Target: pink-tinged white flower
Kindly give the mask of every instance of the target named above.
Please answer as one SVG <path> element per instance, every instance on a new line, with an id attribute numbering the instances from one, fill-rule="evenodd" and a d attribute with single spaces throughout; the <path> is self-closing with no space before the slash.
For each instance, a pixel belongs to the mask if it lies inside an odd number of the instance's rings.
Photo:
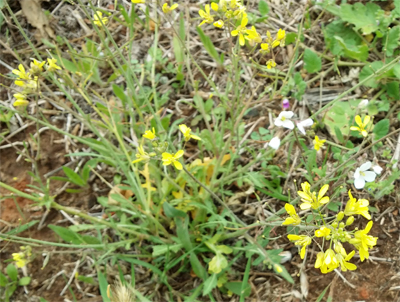
<path id="1" fill-rule="evenodd" d="M 280 142 L 281 142 L 279 138 L 277 137 L 273 137 L 275 138 L 272 138 L 270 142 L 265 144 L 263 148 L 270 147 L 275 150 L 277 150 L 280 146 Z"/>
<path id="2" fill-rule="evenodd" d="M 307 127 L 311 127 L 313 124 L 313 120 L 310 118 L 307 119 L 303 121 L 298 122 L 297 125 L 298 130 L 304 135 L 306 134 L 305 129 Z"/>
<path id="3" fill-rule="evenodd" d="M 274 122 L 275 126 L 287 128 L 292 130 L 293 128 L 294 130 L 294 123 L 290 120 L 293 116 L 295 114 L 291 111 L 282 111 L 279 115 L 275 120 Z"/>
<path id="4" fill-rule="evenodd" d="M 355 180 L 354 179 L 354 184 L 357 189 L 361 189 L 364 188 L 366 182 L 370 182 L 374 181 L 376 177 L 376 173 L 372 171 L 367 171 L 371 168 L 372 164 L 370 161 L 368 161 L 360 166 L 360 167 L 356 169 L 354 176 Z"/>

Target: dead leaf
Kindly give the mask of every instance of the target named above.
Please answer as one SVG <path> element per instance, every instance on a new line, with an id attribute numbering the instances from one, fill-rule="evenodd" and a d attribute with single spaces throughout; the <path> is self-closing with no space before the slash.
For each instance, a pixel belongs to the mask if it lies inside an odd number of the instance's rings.
<path id="1" fill-rule="evenodd" d="M 29 23 L 34 27 L 38 29 L 39 33 L 38 41 L 39 41 L 43 38 L 47 39 L 49 38 L 56 39 L 54 32 L 49 25 L 49 21 L 41 7 L 41 2 L 44 0 L 20 0 L 22 11 L 26 18 Z"/>

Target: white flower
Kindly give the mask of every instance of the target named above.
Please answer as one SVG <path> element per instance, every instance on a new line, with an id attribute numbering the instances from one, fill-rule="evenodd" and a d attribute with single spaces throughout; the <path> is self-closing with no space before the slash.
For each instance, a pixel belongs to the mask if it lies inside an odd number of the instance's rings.
<path id="1" fill-rule="evenodd" d="M 358 108 L 365 108 L 368 104 L 369 101 L 367 99 L 363 99 L 363 101 L 362 99 L 358 105 Z"/>
<path id="2" fill-rule="evenodd" d="M 381 173 L 383 169 L 383 168 L 379 166 L 381 165 L 376 164 L 373 166 L 372 167 L 373 171 L 377 174 L 381 174 Z"/>
<path id="3" fill-rule="evenodd" d="M 294 123 L 290 120 L 293 116 L 295 114 L 291 111 L 283 111 L 279 114 L 278 118 L 276 118 L 274 122 L 275 126 L 288 128 L 289 129 L 294 129 Z"/>
<path id="4" fill-rule="evenodd" d="M 264 147 L 265 148 L 269 146 L 270 147 L 274 149 L 275 150 L 277 150 L 280 146 L 280 142 L 281 142 L 279 138 L 277 137 L 275 137 L 271 139 L 270 142 L 265 144 Z"/>
<path id="5" fill-rule="evenodd" d="M 307 127 L 309 127 L 313 125 L 313 120 L 310 118 L 307 119 L 303 121 L 301 121 L 297 123 L 297 127 L 302 134 L 305 135 L 306 133 L 304 128 Z"/>
<path id="6" fill-rule="evenodd" d="M 376 173 L 372 171 L 367 171 L 371 168 L 372 164 L 370 161 L 369 161 L 359 166 L 361 167 L 357 168 L 354 174 L 354 184 L 357 189 L 361 189 L 364 188 L 366 182 L 370 182 L 374 181 L 376 177 Z"/>

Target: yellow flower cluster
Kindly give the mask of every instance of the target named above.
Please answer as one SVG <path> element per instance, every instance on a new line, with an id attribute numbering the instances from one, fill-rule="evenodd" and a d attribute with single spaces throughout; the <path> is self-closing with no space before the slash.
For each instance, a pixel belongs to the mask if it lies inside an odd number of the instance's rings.
<path id="1" fill-rule="evenodd" d="M 355 219 L 353 215 L 360 215 L 370 220 L 371 216 L 368 210 L 369 201 L 365 199 L 358 199 L 354 198 L 349 189 L 349 200 L 346 205 L 344 211 L 339 212 L 331 223 L 325 223 L 324 217 L 321 213 L 320 208 L 329 202 L 329 196 L 324 196 L 329 189 L 329 185 L 322 186 L 318 193 L 312 192 L 308 182 L 301 183 L 302 191 L 297 191 L 302 201 L 299 207 L 303 210 L 310 209 L 314 210 L 312 215 L 320 216 L 316 223 L 317 228 L 314 233 L 314 236 L 306 235 L 288 235 L 288 239 L 300 247 L 300 257 L 304 260 L 307 246 L 310 245 L 314 238 L 324 238 L 323 245 L 327 240 L 329 243 L 329 248 L 318 253 L 316 258 L 315 267 L 320 269 L 322 273 L 328 273 L 335 269 L 340 267 L 342 271 L 355 270 L 357 266 L 349 262 L 355 253 L 355 249 L 348 254 L 342 245 L 343 242 L 347 242 L 353 245 L 359 252 L 361 261 L 369 258 L 369 249 L 373 248 L 376 244 L 377 238 L 367 234 L 373 226 L 372 220 L 368 222 L 364 230 L 358 230 L 348 231 L 344 229 L 353 224 Z M 286 204 L 285 209 L 289 216 L 281 225 L 301 225 L 301 219 L 292 205 Z M 346 223 L 342 222 L 345 216 L 348 216 Z M 322 226 L 317 223 L 323 223 Z"/>
<path id="2" fill-rule="evenodd" d="M 102 12 L 98 11 L 97 10 L 93 17 L 93 23 L 99 27 L 102 27 L 104 23 L 105 26 L 108 22 L 108 18 L 103 16 Z"/>
<path id="3" fill-rule="evenodd" d="M 147 130 L 142 136 L 148 140 L 152 141 L 152 145 L 155 151 L 150 153 L 145 152 L 143 145 L 139 145 L 138 149 L 138 153 L 136 153 L 136 160 L 132 161 L 132 163 L 142 162 L 147 163 L 151 159 L 161 159 L 164 166 L 172 165 L 178 170 L 182 170 L 183 166 L 179 160 L 184 154 L 184 150 L 179 150 L 174 154 L 169 153 L 165 152 L 168 146 L 168 143 L 161 143 L 157 142 L 158 138 L 155 131 L 155 129 L 153 126 L 152 130 Z M 199 136 L 192 134 L 192 130 L 184 124 L 180 124 L 179 128 L 182 133 L 184 137 L 185 142 L 189 141 L 190 139 L 201 140 Z M 161 158 L 157 156 L 160 154 Z"/>
<path id="4" fill-rule="evenodd" d="M 56 59 L 49 59 L 48 57 L 46 65 L 46 61 L 41 62 L 34 59 L 30 64 L 30 68 L 27 72 L 22 64 L 19 65 L 17 69 L 12 70 L 12 74 L 13 73 L 18 76 L 14 83 L 18 86 L 23 87 L 23 92 L 14 94 L 16 101 L 12 104 L 15 106 L 26 106 L 30 103 L 27 100 L 27 95 L 34 92 L 38 90 L 39 83 L 38 79 L 41 74 L 44 70 L 43 68 L 45 67 L 47 71 L 52 72 L 58 69 L 62 69 L 56 65 L 57 61 Z"/>
<path id="5" fill-rule="evenodd" d="M 367 115 L 367 117 L 366 115 L 363 122 L 359 114 L 355 117 L 355 121 L 358 126 L 359 127 L 355 126 L 350 127 L 350 130 L 356 131 L 360 132 L 360 133 L 363 137 L 367 137 L 368 135 L 368 131 L 367 126 L 369 123 L 371 119 L 371 117 Z"/>
<path id="6" fill-rule="evenodd" d="M 246 11 L 246 7 L 238 0 L 220 0 L 218 4 L 212 1 L 211 5 L 206 4 L 204 10 L 199 10 L 199 16 L 203 19 L 199 26 L 201 26 L 206 23 L 208 24 L 212 24 L 216 27 L 221 28 L 229 21 L 230 26 L 235 28 L 231 32 L 231 36 L 238 37 L 239 45 L 244 46 L 248 42 L 249 45 L 253 47 L 260 44 L 262 54 L 263 53 L 269 53 L 273 49 L 279 46 L 284 48 L 286 36 L 285 30 L 279 29 L 274 39 L 269 31 L 266 32 L 267 37 L 265 43 L 262 43 L 262 38 L 253 25 L 250 29 L 247 26 L 249 20 Z M 274 59 L 269 59 L 266 63 L 268 70 L 276 66 Z M 217 14 L 213 15 L 210 10 L 217 12 Z M 236 26 L 236 22 L 240 20 L 239 26 Z M 214 21 L 217 16 L 218 20 Z"/>
<path id="7" fill-rule="evenodd" d="M 12 253 L 13 260 L 15 261 L 18 268 L 21 268 L 25 266 L 29 262 L 32 255 L 31 251 L 32 251 L 31 247 L 29 246 L 23 247 L 25 246 L 20 246 L 21 252 L 17 253 Z"/>

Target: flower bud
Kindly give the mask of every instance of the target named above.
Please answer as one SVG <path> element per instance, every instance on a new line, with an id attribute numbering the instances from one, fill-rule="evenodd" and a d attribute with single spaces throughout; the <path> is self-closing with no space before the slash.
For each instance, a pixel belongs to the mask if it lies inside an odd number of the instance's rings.
<path id="1" fill-rule="evenodd" d="M 353 224 L 354 220 L 355 220 L 354 217 L 355 216 L 351 216 L 347 219 L 346 224 L 346 226 L 348 226 L 352 224 Z"/>
<path id="2" fill-rule="evenodd" d="M 337 228 L 338 224 L 336 221 L 332 223 L 332 227 L 335 228 Z"/>
<path id="3" fill-rule="evenodd" d="M 339 228 L 342 229 L 346 226 L 345 225 L 342 221 L 339 225 Z"/>
<path id="4" fill-rule="evenodd" d="M 342 211 L 338 213 L 337 216 L 337 221 L 341 221 L 344 217 L 344 212 Z"/>

